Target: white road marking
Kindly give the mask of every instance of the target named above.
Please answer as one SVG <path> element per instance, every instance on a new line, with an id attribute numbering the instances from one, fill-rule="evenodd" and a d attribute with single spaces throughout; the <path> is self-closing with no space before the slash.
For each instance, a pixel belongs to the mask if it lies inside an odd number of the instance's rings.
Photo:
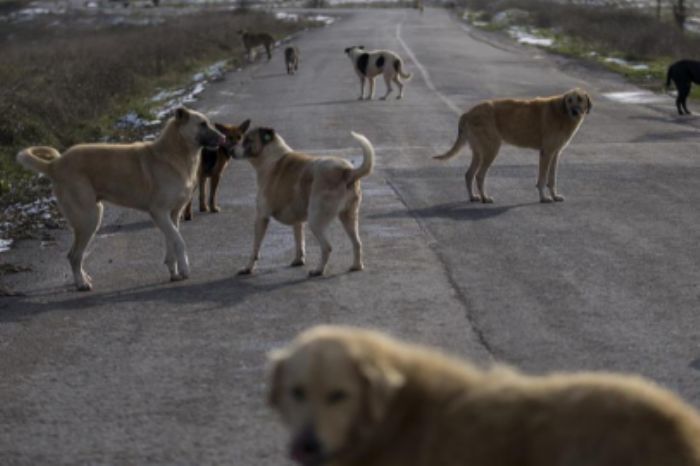
<path id="1" fill-rule="evenodd" d="M 401 32 L 403 21 L 396 26 L 396 37 L 399 42 L 406 53 L 418 68 L 428 88 L 435 93 L 440 100 L 451 110 L 458 116 L 462 114 L 463 110 L 437 89 L 425 67 L 420 62 L 410 48 L 401 37 Z"/>

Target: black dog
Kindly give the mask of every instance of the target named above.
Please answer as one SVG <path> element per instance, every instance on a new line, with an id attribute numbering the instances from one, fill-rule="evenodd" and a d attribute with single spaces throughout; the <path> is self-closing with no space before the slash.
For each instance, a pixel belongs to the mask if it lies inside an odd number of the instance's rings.
<path id="1" fill-rule="evenodd" d="M 667 73 L 666 88 L 669 89 L 672 80 L 675 84 L 677 91 L 676 105 L 680 115 L 691 114 L 687 107 L 686 103 L 691 87 L 691 83 L 700 84 L 700 61 L 686 60 L 680 60 L 669 66 Z"/>

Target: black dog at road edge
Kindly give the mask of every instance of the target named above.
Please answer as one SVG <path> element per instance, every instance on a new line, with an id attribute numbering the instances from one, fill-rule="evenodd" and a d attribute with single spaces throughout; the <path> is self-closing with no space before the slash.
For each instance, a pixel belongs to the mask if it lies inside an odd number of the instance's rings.
<path id="1" fill-rule="evenodd" d="M 670 65 L 667 72 L 666 87 L 668 89 L 672 80 L 675 85 L 677 90 L 676 106 L 680 115 L 691 114 L 687 107 L 686 101 L 691 89 L 691 83 L 700 84 L 700 61 L 686 60 L 681 60 Z"/>

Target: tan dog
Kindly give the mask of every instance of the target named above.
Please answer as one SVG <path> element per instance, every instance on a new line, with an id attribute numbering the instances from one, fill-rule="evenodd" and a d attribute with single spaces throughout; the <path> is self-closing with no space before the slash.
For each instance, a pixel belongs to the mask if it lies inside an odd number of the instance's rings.
<path id="1" fill-rule="evenodd" d="M 267 33 L 253 33 L 249 32 L 244 29 L 238 31 L 250 62 L 254 60 L 254 49 L 259 46 L 264 46 L 268 59 L 268 61 L 271 60 L 271 50 L 275 43 L 274 37 Z"/>
<path id="2" fill-rule="evenodd" d="M 541 202 L 563 201 L 564 197 L 558 194 L 556 186 L 557 166 L 561 153 L 573 137 L 583 121 L 585 114 L 589 114 L 592 106 L 588 93 L 579 89 L 574 89 L 564 94 L 551 97 L 528 100 L 518 100 L 510 99 L 486 101 L 477 105 L 460 117 L 458 128 L 458 137 L 452 148 L 447 153 L 433 157 L 442 160 L 452 158 L 468 142 L 472 150 L 472 161 L 465 175 L 467 191 L 472 202 L 479 201 L 490 204 L 494 200 L 485 193 L 485 177 L 503 142 L 519 147 L 540 150 L 539 174 L 537 184 Z M 473 182 L 475 175 L 479 194 L 473 192 Z M 551 197 L 545 193 L 545 185 L 548 187 Z"/>
<path id="3" fill-rule="evenodd" d="M 694 409 L 666 390 L 638 377 L 597 373 L 580 373 L 527 376 L 506 368 L 497 368 L 485 371 L 430 349 L 400 342 L 376 332 L 345 327 L 319 326 L 303 333 L 287 348 L 271 355 L 271 374 L 269 400 L 291 432 L 291 456 L 305 466 L 665 466 L 700 466 L 700 417 Z"/>
<path id="4" fill-rule="evenodd" d="M 271 216 L 283 224 L 293 226 L 296 245 L 296 256 L 291 266 L 300 266 L 304 264 L 304 222 L 308 221 L 309 227 L 321 245 L 321 259 L 317 268 L 309 272 L 309 276 L 318 276 L 324 273 L 332 249 L 324 231 L 337 215 L 353 245 L 354 259 L 351 271 L 363 270 L 362 247 L 358 232 L 359 208 L 361 197 L 360 178 L 371 173 L 374 161 L 374 150 L 370 142 L 363 136 L 353 132 L 353 136 L 361 145 L 364 155 L 363 163 L 356 169 L 346 160 L 335 157 L 314 157 L 293 151 L 272 128 L 256 128 L 248 133 L 240 144 L 234 148 L 234 158 L 247 158 L 257 172 L 258 192 L 253 253 L 247 266 L 238 274 L 250 274 L 254 270 L 265 233 Z"/>
<path id="5" fill-rule="evenodd" d="M 189 274 L 189 263 L 184 242 L 179 232 L 179 219 L 181 211 L 190 199 L 195 183 L 200 151 L 203 146 L 213 147 L 225 142 L 223 135 L 214 129 L 203 114 L 180 107 L 155 141 L 129 144 L 84 144 L 73 146 L 62 154 L 50 147 L 29 147 L 17 155 L 18 162 L 30 169 L 46 175 L 51 179 L 59 207 L 74 231 L 74 241 L 68 256 L 78 290 L 85 291 L 92 289 L 91 279 L 83 269 L 84 252 L 100 225 L 103 211 L 102 200 L 122 206 L 148 212 L 167 240 L 165 262 L 170 272 L 171 281 L 185 279 Z"/>

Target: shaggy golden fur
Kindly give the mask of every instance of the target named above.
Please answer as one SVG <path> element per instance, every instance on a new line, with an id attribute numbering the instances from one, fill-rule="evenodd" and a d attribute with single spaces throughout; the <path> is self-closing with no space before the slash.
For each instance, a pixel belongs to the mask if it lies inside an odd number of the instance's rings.
<path id="1" fill-rule="evenodd" d="M 189 277 L 189 263 L 184 242 L 179 231 L 180 213 L 191 197 L 196 177 L 200 151 L 203 146 L 215 146 L 224 142 L 223 135 L 214 129 L 204 114 L 180 107 L 155 141 L 129 144 L 82 144 L 71 147 L 62 154 L 50 147 L 41 146 L 24 149 L 17 156 L 18 162 L 26 167 L 49 177 L 60 209 L 73 230 L 74 241 L 68 256 L 78 291 L 86 291 L 92 288 L 91 278 L 83 269 L 84 252 L 100 225 L 103 211 L 102 200 L 122 206 L 148 212 L 156 225 L 164 234 L 166 241 L 166 263 L 172 281 Z"/>
<path id="2" fill-rule="evenodd" d="M 537 185 L 541 202 L 563 201 L 564 197 L 558 194 L 556 185 L 557 167 L 561 153 L 576 133 L 592 106 L 590 98 L 586 92 L 580 89 L 574 89 L 562 95 L 528 100 L 505 99 L 482 102 L 461 116 L 458 127 L 458 137 L 453 146 L 447 153 L 433 157 L 440 160 L 449 159 L 458 153 L 465 144 L 469 143 L 472 150 L 472 161 L 465 175 L 466 187 L 471 201 L 490 203 L 494 200 L 485 193 L 485 177 L 503 142 L 519 147 L 535 149 L 540 152 L 539 171 Z M 473 183 L 475 176 L 479 194 L 473 192 Z M 550 195 L 545 194 L 545 184 L 549 190 Z"/>
<path id="3" fill-rule="evenodd" d="M 268 401 L 277 409 L 291 433 L 291 456 L 306 466 L 694 466 L 700 466 L 700 417 L 696 410 L 667 391 L 640 377 L 600 373 L 563 373 L 531 377 L 503 367 L 482 370 L 431 349 L 404 343 L 379 333 L 347 327 L 320 326 L 304 332 L 285 349 L 272 354 Z"/>
<path id="4" fill-rule="evenodd" d="M 356 133 L 351 133 L 360 144 L 364 155 L 362 164 L 355 169 L 347 160 L 336 157 L 314 157 L 293 151 L 272 128 L 257 128 L 250 131 L 234 149 L 234 157 L 248 159 L 256 171 L 258 188 L 253 252 L 247 266 L 238 273 L 243 275 L 252 273 L 259 257 L 260 248 L 271 217 L 284 224 L 293 226 L 296 245 L 296 256 L 291 266 L 300 266 L 304 264 L 305 247 L 304 242 L 304 223 L 308 221 L 310 229 L 321 245 L 321 258 L 317 268 L 309 272 L 310 276 L 323 275 L 331 252 L 331 246 L 326 236 L 326 228 L 335 217 L 339 218 L 353 245 L 354 259 L 351 271 L 363 270 L 362 246 L 358 229 L 361 194 L 360 179 L 371 173 L 374 162 L 374 149 L 366 137 Z"/>

